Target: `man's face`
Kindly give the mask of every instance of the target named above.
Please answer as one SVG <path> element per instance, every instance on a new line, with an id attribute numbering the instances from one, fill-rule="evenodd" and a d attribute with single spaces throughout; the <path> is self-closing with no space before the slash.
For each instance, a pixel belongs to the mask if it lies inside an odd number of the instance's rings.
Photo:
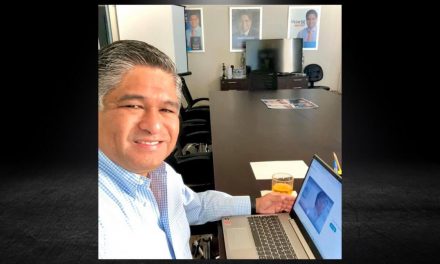
<path id="1" fill-rule="evenodd" d="M 246 32 L 250 29 L 252 22 L 252 21 L 248 15 L 242 15 L 240 19 L 240 28 L 242 33 Z"/>
<path id="2" fill-rule="evenodd" d="M 198 16 L 194 15 L 191 15 L 190 18 L 190 23 L 192 28 L 196 28 L 199 24 L 199 20 Z"/>
<path id="3" fill-rule="evenodd" d="M 157 68 L 142 66 L 137 66 L 124 75 L 120 84 L 104 97 L 104 108 L 99 113 L 99 147 L 111 160 L 129 171 L 143 175 L 157 168 L 172 151 L 176 143 L 179 131 L 179 107 L 175 84 L 175 80 L 172 75 Z"/>
<path id="4" fill-rule="evenodd" d="M 324 209 L 326 204 L 325 200 L 321 199 L 320 198 L 317 202 L 316 207 L 316 209 L 318 213 L 318 215 L 320 215 Z"/>
<path id="5" fill-rule="evenodd" d="M 306 19 L 306 21 L 308 28 L 312 28 L 315 27 L 317 21 L 317 17 L 313 14 L 309 14 Z"/>

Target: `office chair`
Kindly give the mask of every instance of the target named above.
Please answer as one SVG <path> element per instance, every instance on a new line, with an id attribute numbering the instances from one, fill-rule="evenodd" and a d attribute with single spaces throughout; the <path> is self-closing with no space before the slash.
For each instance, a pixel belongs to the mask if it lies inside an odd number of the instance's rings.
<path id="1" fill-rule="evenodd" d="M 185 184 L 196 192 L 200 192 L 214 189 L 213 164 L 211 146 L 211 135 L 210 131 L 198 130 L 196 125 L 195 128 L 190 122 L 184 121 L 180 117 L 180 130 L 176 146 L 173 152 L 164 160 L 181 175 Z"/>
<path id="2" fill-rule="evenodd" d="M 273 89 L 277 89 L 277 77 L 276 73 L 264 71 L 255 70 L 250 72 L 249 77 L 249 84 L 248 89 L 251 90 L 262 90 Z"/>
<path id="3" fill-rule="evenodd" d="M 193 97 L 192 97 L 188 87 L 184 78 L 184 76 L 190 75 L 193 73 L 189 72 L 186 72 L 188 73 L 182 73 L 178 75 L 180 76 L 182 83 L 182 92 L 185 99 L 187 103 L 187 109 L 198 108 L 209 108 L 209 106 L 195 106 L 198 102 L 205 101 L 209 101 L 209 98 L 201 98 L 193 99 Z"/>
<path id="4" fill-rule="evenodd" d="M 210 130 L 204 130 L 205 125 L 198 120 L 188 120 L 184 121 L 180 115 L 180 130 L 175 150 L 164 160 L 182 176 L 183 182 L 195 192 L 201 192 L 215 189 L 213 169 L 213 160 L 211 146 L 211 135 Z M 214 222 L 209 222 L 202 225 L 190 225 L 191 235 L 213 234 L 214 242 L 217 238 L 217 224 Z"/>
<path id="5" fill-rule="evenodd" d="M 204 107 L 198 108 L 200 107 L 195 108 L 191 108 L 189 109 L 182 106 L 181 106 L 180 110 L 180 114 L 182 118 L 184 121 L 189 120 L 194 121 L 205 122 L 207 127 L 210 127 L 210 114 L 209 107 L 203 108 Z"/>
<path id="6" fill-rule="evenodd" d="M 310 64 L 305 67 L 303 72 L 308 76 L 309 85 L 308 88 L 311 89 L 319 88 L 321 89 L 330 90 L 330 88 L 326 86 L 315 86 L 314 83 L 319 81 L 323 79 L 323 71 L 320 65 L 316 64 Z"/>
<path id="7" fill-rule="evenodd" d="M 212 143 L 210 127 L 207 126 L 205 122 L 204 122 L 190 120 L 182 122 L 180 131 L 179 144 L 184 148 L 193 143 L 200 144 L 204 144 L 210 148 Z"/>
<path id="8" fill-rule="evenodd" d="M 196 120 L 194 119 L 205 120 L 208 126 L 210 126 L 210 117 L 209 106 L 204 105 L 200 106 L 195 106 L 198 102 L 205 101 L 209 101 L 209 98 L 199 98 L 194 100 L 191 95 L 187 86 L 184 76 L 191 75 L 191 72 L 179 74 L 182 84 L 182 93 L 187 103 L 187 107 L 185 109 L 182 104 L 180 111 L 182 117 L 184 121 L 187 120 Z"/>

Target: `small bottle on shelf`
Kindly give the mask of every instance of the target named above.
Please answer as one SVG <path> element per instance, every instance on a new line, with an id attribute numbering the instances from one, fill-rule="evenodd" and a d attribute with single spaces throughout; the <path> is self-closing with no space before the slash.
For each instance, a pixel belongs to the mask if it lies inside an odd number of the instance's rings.
<path id="1" fill-rule="evenodd" d="M 228 79 L 232 79 L 232 75 L 233 65 L 229 66 L 231 67 L 228 67 L 227 77 Z"/>

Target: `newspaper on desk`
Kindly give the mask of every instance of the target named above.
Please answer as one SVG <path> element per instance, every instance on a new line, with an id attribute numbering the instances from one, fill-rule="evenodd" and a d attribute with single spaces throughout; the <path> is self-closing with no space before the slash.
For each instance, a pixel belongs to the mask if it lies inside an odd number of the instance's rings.
<path id="1" fill-rule="evenodd" d="M 265 103 L 268 108 L 273 109 L 309 109 L 318 108 L 318 105 L 304 98 L 300 98 L 296 99 L 261 99 L 262 102 Z"/>

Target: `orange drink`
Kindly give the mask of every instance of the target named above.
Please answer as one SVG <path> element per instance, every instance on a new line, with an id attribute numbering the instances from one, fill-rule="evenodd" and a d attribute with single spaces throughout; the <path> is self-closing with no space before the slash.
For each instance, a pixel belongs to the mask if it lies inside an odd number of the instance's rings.
<path id="1" fill-rule="evenodd" d="M 291 195 L 293 190 L 294 184 L 294 178 L 291 174 L 285 173 L 276 173 L 272 175 L 272 191 L 275 192 Z"/>
<path id="2" fill-rule="evenodd" d="M 291 195 L 290 194 L 292 193 L 293 189 L 291 185 L 284 183 L 277 183 L 272 186 L 272 191 L 275 192 L 287 194 Z"/>

